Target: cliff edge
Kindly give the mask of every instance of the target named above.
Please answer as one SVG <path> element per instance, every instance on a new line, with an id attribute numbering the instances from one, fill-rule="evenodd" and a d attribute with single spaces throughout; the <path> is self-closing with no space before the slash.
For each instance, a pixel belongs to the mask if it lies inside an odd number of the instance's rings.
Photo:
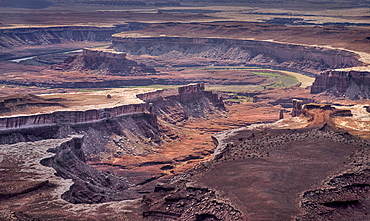
<path id="1" fill-rule="evenodd" d="M 348 98 L 352 100 L 361 99 L 370 99 L 370 72 L 364 70 L 342 69 L 337 70 L 331 70 L 323 72 L 318 76 L 316 78 L 311 88 L 311 93 L 314 94 L 320 93 L 326 91 L 335 95 Z"/>
<path id="2" fill-rule="evenodd" d="M 83 49 L 83 54 L 67 59 L 64 64 L 58 66 L 58 68 L 63 67 L 61 68 L 71 70 L 90 71 L 94 71 L 103 74 L 119 75 L 124 76 L 156 74 L 156 69 L 149 67 L 142 63 L 137 63 L 136 61 L 130 60 L 126 57 L 127 53 L 122 52 L 118 52 L 112 49 L 104 49 L 100 48 L 98 49 Z"/>

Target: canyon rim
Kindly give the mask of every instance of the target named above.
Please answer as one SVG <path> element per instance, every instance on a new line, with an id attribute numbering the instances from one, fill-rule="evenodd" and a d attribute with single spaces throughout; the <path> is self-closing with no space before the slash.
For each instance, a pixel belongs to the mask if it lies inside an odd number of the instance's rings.
<path id="1" fill-rule="evenodd" d="M 46 0 L 18 1 L 2 0 L 0 4 L 0 182 L 0 220 L 253 220 L 369 220 L 370 212 L 370 129 L 370 55 L 370 30 L 369 1 L 315 1 L 236 0 L 224 1 L 208 0 L 200 2 L 189 0 L 116 1 L 106 0 Z"/>

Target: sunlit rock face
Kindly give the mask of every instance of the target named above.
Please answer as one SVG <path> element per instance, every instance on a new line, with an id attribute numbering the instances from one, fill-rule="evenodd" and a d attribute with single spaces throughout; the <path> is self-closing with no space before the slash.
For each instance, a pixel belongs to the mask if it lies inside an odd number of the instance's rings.
<path id="1" fill-rule="evenodd" d="M 324 72 L 319 76 L 317 76 L 311 88 L 311 93 L 315 94 L 323 92 L 328 91 L 334 94 L 334 95 L 346 97 L 353 100 L 362 98 L 366 99 L 370 99 L 370 72 L 366 71 L 355 71 L 335 70 L 332 70 Z"/>
<path id="2" fill-rule="evenodd" d="M 117 52 L 111 49 L 102 49 L 98 50 L 84 49 L 83 52 L 83 62 L 84 68 L 94 70 L 106 70 L 116 75 L 140 75 L 144 73 L 148 73 L 152 74 L 156 73 L 156 70 L 143 64 L 139 64 L 132 60 L 126 59 L 126 53 L 121 52 Z"/>
<path id="3" fill-rule="evenodd" d="M 211 38 L 193 38 L 181 37 L 159 36 L 149 36 L 131 35 L 128 33 L 113 34 L 112 47 L 117 51 L 125 52 L 136 55 L 144 55 L 144 54 L 166 58 L 175 58 L 179 59 L 193 57 L 205 59 L 230 60 L 243 64 L 258 65 L 267 65 L 278 68 L 310 73 L 318 73 L 329 68 L 339 68 L 359 66 L 361 63 L 358 59 L 358 55 L 352 52 L 337 49 L 300 45 L 277 43 L 278 42 L 233 39 Z"/>

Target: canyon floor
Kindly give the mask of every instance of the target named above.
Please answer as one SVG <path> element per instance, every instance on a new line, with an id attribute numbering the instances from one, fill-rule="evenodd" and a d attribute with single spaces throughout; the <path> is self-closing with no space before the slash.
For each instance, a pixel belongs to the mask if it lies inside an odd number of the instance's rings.
<path id="1" fill-rule="evenodd" d="M 370 18 L 367 1 L 356 3 L 346 1 L 342 3 L 313 1 L 283 2 L 278 5 L 272 1 L 228 4 L 220 2 L 195 2 L 88 1 L 51 1 L 38 0 L 34 7 L 23 1 L 16 3 L 9 1 L 0 1 L 0 115 L 2 122 L 0 135 L 0 220 L 269 220 L 368 220 L 370 212 L 370 183 L 369 174 L 370 120 L 367 99 L 350 100 L 327 91 L 317 94 L 310 94 L 310 88 L 316 76 L 327 69 L 351 67 L 351 59 L 368 71 L 369 63 Z M 276 57 L 269 51 L 278 52 L 281 48 L 277 47 L 265 50 L 265 55 L 251 58 L 253 66 L 239 58 L 250 54 L 230 49 L 225 53 L 219 48 L 191 48 L 185 53 L 173 51 L 163 54 L 159 43 L 153 41 L 148 47 L 160 55 L 129 53 L 119 60 L 130 63 L 131 72 L 109 72 L 110 65 L 117 67 L 115 54 L 101 57 L 84 53 L 80 49 L 113 50 L 116 45 L 111 41 L 139 36 L 151 38 L 173 37 L 177 39 L 203 39 L 193 41 L 194 46 L 205 39 L 251 40 L 293 46 L 302 46 L 301 51 Z M 113 109 L 138 104 L 145 105 L 146 111 L 133 111 L 110 117 Z M 54 112 L 64 117 L 66 122 L 72 119 L 76 123 L 62 123 L 51 117 Z M 103 64 L 95 70 L 87 65 L 89 59 Z M 299 99 L 306 105 L 297 109 L 291 101 Z M 329 53 L 326 49 L 339 51 L 329 59 L 325 58 Z M 59 122 L 51 124 L 40 124 L 44 119 Z M 205 90 L 199 89 L 204 82 Z M 90 112 L 98 113 L 91 118 Z M 283 61 L 292 57 L 292 62 Z M 148 73 L 141 69 L 154 70 Z"/>

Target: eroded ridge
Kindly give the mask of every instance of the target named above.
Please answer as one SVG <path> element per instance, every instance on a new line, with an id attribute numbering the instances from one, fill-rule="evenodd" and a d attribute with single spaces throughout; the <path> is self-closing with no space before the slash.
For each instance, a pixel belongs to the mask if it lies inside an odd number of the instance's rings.
<path id="1" fill-rule="evenodd" d="M 349 69 L 344 69 L 330 70 L 323 72 L 318 76 L 316 78 L 311 88 L 311 93 L 314 94 L 325 92 L 328 92 L 336 96 L 344 98 L 348 98 L 352 100 L 365 99 L 370 99 L 370 76 L 369 67 L 361 69 L 363 70 Z"/>
<path id="2" fill-rule="evenodd" d="M 52 146 L 46 145 L 37 151 L 48 152 L 45 156 L 33 162 L 34 158 L 26 159 L 39 167 L 39 160 L 43 166 L 53 167 L 53 170 L 45 169 L 50 172 L 49 176 L 57 176 L 68 180 L 69 186 L 55 196 L 76 204 L 104 204 L 113 207 L 112 210 L 133 205 L 135 211 L 125 215 L 114 213 L 105 217 L 132 217 L 136 220 L 140 220 L 140 212 L 136 211 L 140 208 L 137 199 L 141 198 L 143 193 L 152 192 L 156 183 L 162 178 L 168 179 L 165 173 L 158 174 L 149 170 L 153 165 L 167 170 L 165 166 L 173 168 L 172 161 L 153 161 L 147 160 L 141 163 L 127 164 L 127 166 L 117 164 L 101 163 L 103 159 L 118 159 L 124 155 L 146 156 L 150 154 L 154 154 L 162 142 L 179 139 L 172 132 L 171 125 L 185 120 L 190 117 L 199 118 L 206 118 L 210 112 L 216 113 L 225 111 L 222 100 L 218 95 L 211 92 L 204 92 L 204 84 L 193 84 L 172 90 L 153 92 L 148 95 L 144 94 L 138 95 L 148 103 L 141 103 L 145 108 L 138 112 L 134 108 L 132 112 L 110 116 L 106 115 L 96 121 L 82 121 L 86 118 L 80 118 L 81 122 L 72 120 L 45 125 L 32 125 L 6 128 L 1 135 L 1 142 L 8 144 L 15 143 L 21 153 L 28 144 L 42 145 L 46 141 L 54 141 L 58 138 L 65 138 L 71 135 L 78 136 L 63 143 Z M 28 188 L 13 191 L 4 187 L 1 197 L 5 200 L 14 200 L 18 195 L 27 194 L 35 190 L 54 187 L 57 183 L 49 185 L 49 181 L 42 180 L 41 182 L 30 183 Z M 27 216 L 33 218 L 42 218 L 48 214 L 31 208 Z M 100 210 L 102 206 L 71 206 L 67 208 L 79 208 L 83 211 L 88 210 Z M 126 175 L 117 175 L 109 169 L 100 170 L 96 167 L 115 167 Z M 180 166 L 193 158 L 173 158 Z M 15 174 L 19 164 L 6 170 L 6 174 Z M 65 217 L 70 211 L 61 209 L 55 216 Z M 1 156 L 1 162 L 7 162 L 6 147 L 3 147 L 4 152 Z M 143 173 L 129 170 L 135 168 L 143 168 Z M 79 116 L 87 111 L 70 111 Z M 14 207 L 6 209 L 10 214 L 18 209 Z M 44 203 L 44 198 L 37 198 L 36 203 Z M 85 217 L 85 212 L 72 217 Z M 55 208 L 54 203 L 49 206 Z M 10 178 L 4 175 L 4 179 Z M 118 203 L 110 203 L 114 200 Z M 13 154 L 20 154 L 18 151 Z M 102 109 L 106 111 L 112 109 Z M 7 182 L 11 186 L 11 181 Z"/>
<path id="3" fill-rule="evenodd" d="M 199 38 L 183 36 L 159 36 L 155 33 L 142 34 L 140 33 L 124 33 L 126 32 L 113 35 L 112 46 L 116 51 L 125 52 L 135 55 L 150 55 L 159 57 L 163 59 L 181 59 L 198 58 L 212 60 L 227 60 L 231 63 L 273 67 L 279 69 L 290 70 L 305 73 L 310 75 L 319 73 L 330 68 L 352 67 L 362 65 L 357 54 L 349 51 L 315 46 L 300 45 L 281 43 L 270 41 L 260 41 L 244 39 L 221 38 L 209 37 Z"/>

